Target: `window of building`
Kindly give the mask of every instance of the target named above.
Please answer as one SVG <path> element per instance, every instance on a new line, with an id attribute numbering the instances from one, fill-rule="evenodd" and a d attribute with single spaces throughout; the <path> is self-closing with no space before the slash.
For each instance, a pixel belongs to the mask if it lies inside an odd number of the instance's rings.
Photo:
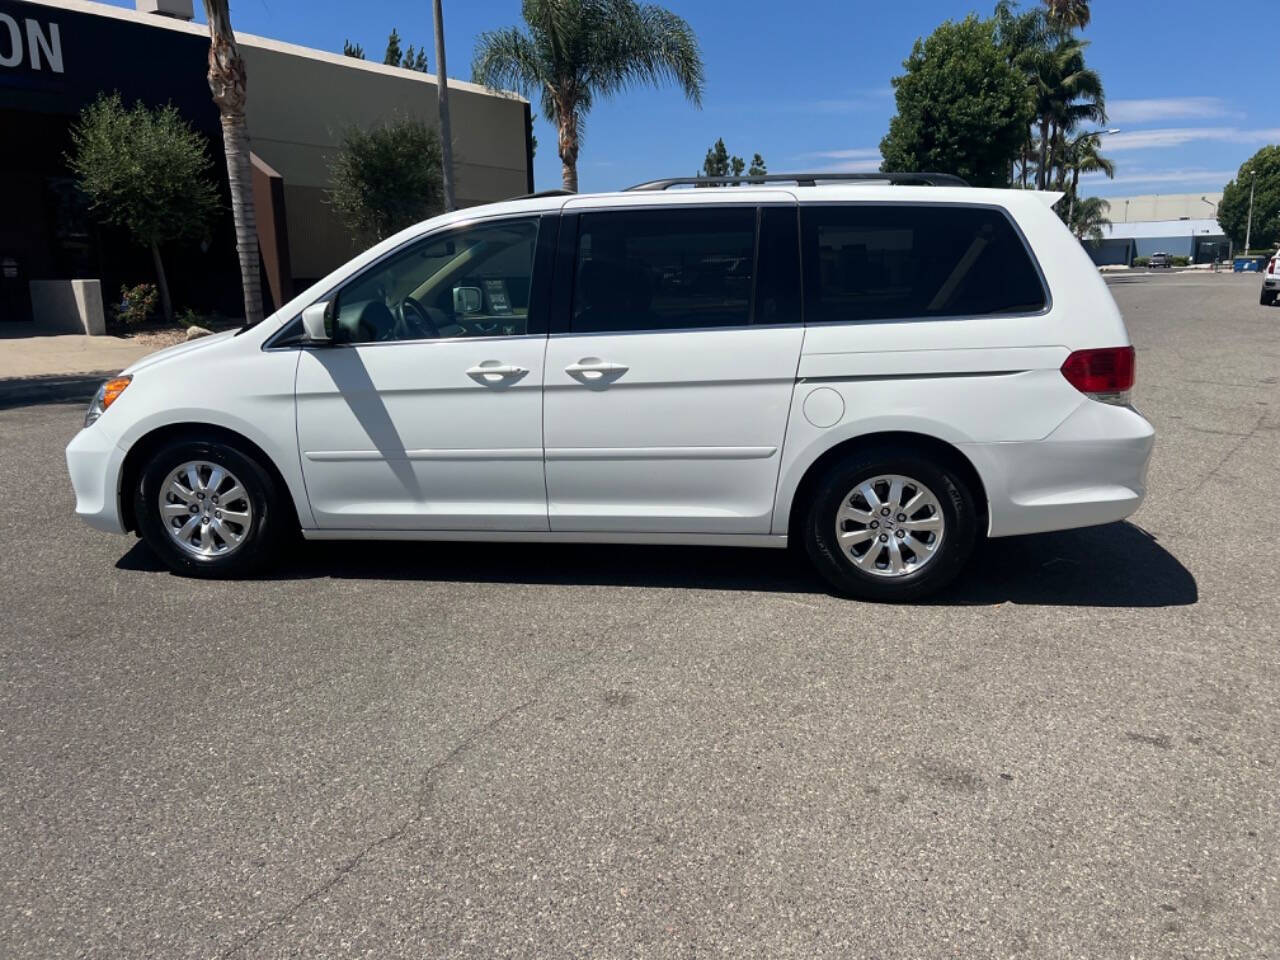
<path id="1" fill-rule="evenodd" d="M 1046 302 L 1044 287 L 1025 246 L 1004 212 L 996 209 L 950 205 L 852 204 L 801 208 L 805 319 L 807 323 L 841 322 L 1030 313 L 1042 310 Z"/>
<path id="2" fill-rule="evenodd" d="M 580 215 L 571 324 L 572 332 L 610 332 L 740 326 L 750 323 L 757 212 L 752 208 L 705 208 L 634 210 L 587 213 Z"/>

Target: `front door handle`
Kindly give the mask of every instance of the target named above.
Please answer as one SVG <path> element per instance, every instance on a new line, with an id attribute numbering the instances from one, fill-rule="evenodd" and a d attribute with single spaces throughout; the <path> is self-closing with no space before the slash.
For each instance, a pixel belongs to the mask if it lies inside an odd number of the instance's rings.
<path id="1" fill-rule="evenodd" d="M 603 381 L 616 379 L 630 369 L 625 365 L 613 362 L 605 361 L 595 357 L 586 357 L 575 363 L 570 364 L 564 368 L 567 374 L 583 382 L 597 383 Z"/>
<path id="2" fill-rule="evenodd" d="M 520 379 L 529 372 L 526 368 L 511 364 L 490 360 L 471 367 L 465 371 L 468 376 L 482 384 L 496 384 Z"/>

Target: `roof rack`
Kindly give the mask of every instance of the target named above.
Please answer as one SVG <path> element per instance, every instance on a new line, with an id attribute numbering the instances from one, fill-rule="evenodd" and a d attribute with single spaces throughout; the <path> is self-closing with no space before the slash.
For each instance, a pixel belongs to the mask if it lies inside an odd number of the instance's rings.
<path id="1" fill-rule="evenodd" d="M 513 200 L 535 199 L 548 197 L 567 196 L 572 196 L 577 195 L 575 191 L 558 188 L 538 191 L 510 198 Z"/>
<path id="2" fill-rule="evenodd" d="M 793 183 L 799 186 L 814 186 L 821 182 L 886 182 L 892 185 L 913 185 L 970 187 L 969 183 L 960 177 L 950 174 L 931 172 L 866 172 L 852 173 L 828 172 L 818 173 L 743 175 L 679 177 L 655 180 L 628 187 L 626 191 L 662 191 L 674 186 L 687 186 L 702 187 L 732 185 L 748 185 L 772 183 Z"/>

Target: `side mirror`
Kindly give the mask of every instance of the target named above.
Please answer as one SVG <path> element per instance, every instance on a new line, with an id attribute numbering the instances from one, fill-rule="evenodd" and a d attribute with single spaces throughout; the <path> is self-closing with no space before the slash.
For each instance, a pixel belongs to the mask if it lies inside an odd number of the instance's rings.
<path id="1" fill-rule="evenodd" d="M 326 343 L 332 341 L 331 310 L 331 301 L 321 301 L 305 308 L 302 313 L 302 325 L 308 341 L 315 343 Z"/>
<path id="2" fill-rule="evenodd" d="M 453 287 L 453 302 L 455 315 L 462 315 L 477 314 L 483 311 L 483 297 L 481 288 L 470 286 Z"/>

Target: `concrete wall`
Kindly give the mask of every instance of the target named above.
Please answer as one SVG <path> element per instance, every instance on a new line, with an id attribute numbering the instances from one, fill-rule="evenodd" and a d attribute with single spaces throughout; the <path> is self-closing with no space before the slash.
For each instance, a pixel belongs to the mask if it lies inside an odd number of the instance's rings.
<path id="1" fill-rule="evenodd" d="M 100 280 L 30 280 L 33 321 L 46 329 L 64 333 L 100 336 L 105 334 L 105 315 Z"/>

